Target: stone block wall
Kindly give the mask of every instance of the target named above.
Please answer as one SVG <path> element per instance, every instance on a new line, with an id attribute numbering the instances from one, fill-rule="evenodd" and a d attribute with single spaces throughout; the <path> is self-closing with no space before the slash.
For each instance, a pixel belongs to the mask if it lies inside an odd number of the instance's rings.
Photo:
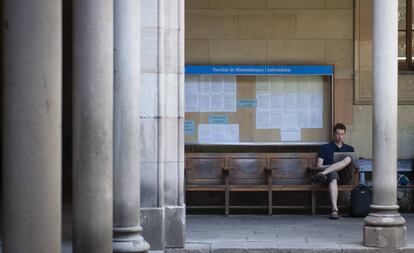
<path id="1" fill-rule="evenodd" d="M 371 104 L 372 92 L 372 0 L 239 0 L 186 0 L 185 15 L 185 64 L 331 64 L 335 65 L 334 122 L 344 122 L 348 127 L 347 142 L 356 147 L 357 155 L 367 158 L 372 158 L 371 140 L 372 136 L 372 108 Z M 414 123 L 411 119 L 414 112 L 414 90 L 412 74 L 408 72 L 399 74 L 399 94 L 401 106 L 399 108 L 399 158 L 414 158 Z"/>
<path id="2" fill-rule="evenodd" d="M 335 64 L 335 120 L 351 125 L 353 119 L 352 114 L 353 97 L 348 95 L 353 93 L 353 5 L 353 0 L 337 1 L 326 0 L 310 1 L 296 0 L 282 1 L 278 0 L 256 1 L 200 1 L 186 0 L 186 16 L 185 54 L 186 64 L 329 64 Z"/>

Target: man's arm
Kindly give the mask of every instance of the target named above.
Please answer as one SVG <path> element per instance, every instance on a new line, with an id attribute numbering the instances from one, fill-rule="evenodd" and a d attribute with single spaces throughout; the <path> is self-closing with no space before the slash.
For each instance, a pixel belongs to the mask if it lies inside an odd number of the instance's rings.
<path id="1" fill-rule="evenodd" d="M 318 156 L 316 167 L 323 169 L 325 169 L 329 167 L 331 165 L 323 165 L 324 159 L 319 157 Z"/>

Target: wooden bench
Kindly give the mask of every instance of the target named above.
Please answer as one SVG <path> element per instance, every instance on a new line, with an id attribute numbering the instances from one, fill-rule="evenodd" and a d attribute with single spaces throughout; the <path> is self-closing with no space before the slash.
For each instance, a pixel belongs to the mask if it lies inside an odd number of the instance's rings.
<path id="1" fill-rule="evenodd" d="M 273 203 L 273 192 L 311 192 L 311 208 L 313 216 L 316 212 L 316 192 L 323 191 L 328 191 L 327 185 L 314 185 L 310 183 L 309 179 L 314 167 L 316 160 L 317 153 L 187 153 L 185 162 L 186 184 L 185 188 L 187 192 L 224 192 L 224 206 L 225 214 L 228 215 L 231 208 L 247 208 L 250 206 L 234 206 L 230 205 L 230 192 L 267 192 L 267 207 L 269 215 L 272 215 L 273 209 L 291 207 L 289 206 L 275 206 Z M 338 190 L 344 192 L 350 192 L 354 186 L 358 183 L 359 174 L 356 169 L 353 183 L 349 185 L 339 185 Z M 206 208 L 213 208 L 218 206 L 203 206 Z"/>

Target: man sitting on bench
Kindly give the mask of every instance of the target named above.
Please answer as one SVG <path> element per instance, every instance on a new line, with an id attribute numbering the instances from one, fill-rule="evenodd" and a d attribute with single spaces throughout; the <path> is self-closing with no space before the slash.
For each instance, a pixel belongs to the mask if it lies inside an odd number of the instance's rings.
<path id="1" fill-rule="evenodd" d="M 349 183 L 352 178 L 353 173 L 352 168 L 344 169 L 348 167 L 352 167 L 352 158 L 349 156 L 345 156 L 344 158 L 337 161 L 334 160 L 334 152 L 354 152 L 354 148 L 352 146 L 348 145 L 343 142 L 346 131 L 345 124 L 339 123 L 334 126 L 333 132 L 334 134 L 334 141 L 321 146 L 318 154 L 317 167 L 324 170 L 311 177 L 311 182 L 320 184 L 329 183 L 329 188 L 332 210 L 330 217 L 332 219 L 338 219 L 339 216 L 337 204 L 338 192 L 338 179 L 343 184 Z"/>

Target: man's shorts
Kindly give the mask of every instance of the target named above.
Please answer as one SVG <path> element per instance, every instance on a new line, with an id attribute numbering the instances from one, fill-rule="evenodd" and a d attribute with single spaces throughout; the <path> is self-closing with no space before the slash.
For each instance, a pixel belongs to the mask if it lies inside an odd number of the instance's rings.
<path id="1" fill-rule="evenodd" d="M 353 180 L 355 170 L 355 166 L 354 163 L 352 163 L 346 167 L 345 168 L 338 172 L 334 172 L 327 174 L 328 182 L 330 182 L 335 179 L 337 179 L 339 184 L 348 184 L 352 182 Z"/>

